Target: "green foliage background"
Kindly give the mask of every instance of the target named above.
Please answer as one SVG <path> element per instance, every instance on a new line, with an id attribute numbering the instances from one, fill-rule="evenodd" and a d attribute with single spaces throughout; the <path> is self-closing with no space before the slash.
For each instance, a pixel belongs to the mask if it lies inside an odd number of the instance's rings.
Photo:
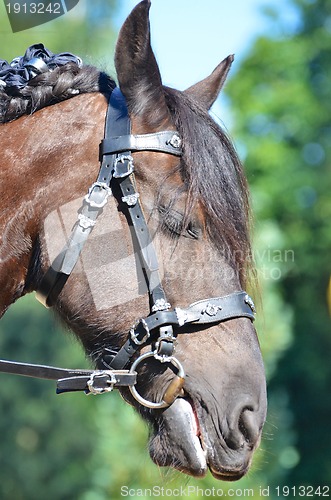
<path id="1" fill-rule="evenodd" d="M 331 3 L 327 0 L 294 0 L 293 4 L 300 14 L 300 21 L 294 30 L 284 31 L 281 38 L 262 38 L 258 40 L 228 90 L 233 106 L 235 128 L 233 132 L 246 146 L 245 162 L 252 191 L 257 224 L 257 239 L 270 247 L 275 243 L 279 249 L 292 249 L 293 259 L 279 263 L 282 273 L 281 279 L 272 285 L 280 298 L 277 314 L 272 321 L 278 337 L 273 340 L 278 347 L 282 331 L 279 327 L 286 313 L 290 315 L 290 322 L 286 321 L 286 329 L 290 328 L 290 336 L 284 339 L 286 349 L 278 361 L 277 370 L 269 380 L 269 421 L 277 426 L 273 441 L 268 443 L 267 449 L 277 454 L 270 468 L 269 482 L 276 484 L 281 480 L 291 484 L 311 484 L 317 486 L 324 482 L 330 484 L 331 474 L 331 435 L 328 429 L 331 410 L 330 386 L 331 372 L 329 357 L 331 351 L 330 318 L 328 313 L 326 293 L 330 276 L 331 231 L 330 226 L 331 204 L 330 196 L 331 182 L 331 97 L 329 81 L 331 66 Z M 278 21 L 276 12 L 269 11 L 271 31 Z M 268 283 L 263 282 L 262 296 L 269 302 Z M 270 332 L 266 327 L 267 344 Z"/>
<path id="2" fill-rule="evenodd" d="M 331 165 L 330 151 L 331 137 L 331 100 L 329 78 L 331 71 L 331 4 L 329 0 L 292 0 L 293 7 L 298 10 L 300 22 L 289 30 L 280 24 L 277 8 L 268 10 L 270 35 L 258 39 L 225 90 L 230 100 L 234 124 L 232 132 L 244 161 L 251 189 L 255 220 L 254 249 L 260 280 L 263 310 L 257 325 L 267 370 L 269 389 L 269 413 L 262 444 L 249 475 L 234 485 L 219 484 L 210 476 L 198 482 L 173 471 L 160 471 L 150 461 L 146 447 L 148 432 L 144 424 L 117 394 L 96 398 L 76 394 L 56 396 L 51 382 L 30 380 L 4 375 L 0 377 L 0 498 L 7 500 L 69 499 L 90 500 L 120 499 L 123 484 L 136 489 L 157 485 L 172 488 L 194 484 L 202 488 L 254 488 L 255 498 L 260 498 L 259 488 L 270 487 L 270 498 L 277 498 L 274 487 L 286 485 L 331 485 L 331 435 L 330 431 L 331 339 L 326 293 L 330 275 Z M 2 2 L 0 5 L 0 35 L 1 57 L 11 60 L 33 43 L 42 42 L 54 52 L 71 51 L 113 74 L 112 55 L 116 34 L 110 23 L 118 6 L 116 1 L 81 0 L 79 7 L 56 21 L 15 35 L 11 34 Z M 4 358 L 74 367 L 88 366 L 83 353 L 69 334 L 64 334 L 50 312 L 44 310 L 30 295 L 9 310 L 0 323 L 0 354 Z"/>

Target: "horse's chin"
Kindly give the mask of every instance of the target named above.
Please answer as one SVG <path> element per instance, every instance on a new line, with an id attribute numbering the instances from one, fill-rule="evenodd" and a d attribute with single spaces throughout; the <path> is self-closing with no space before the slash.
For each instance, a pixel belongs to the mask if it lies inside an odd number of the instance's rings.
<path id="1" fill-rule="evenodd" d="M 240 466 L 238 466 L 238 462 L 234 467 L 229 466 L 228 460 L 226 460 L 227 464 L 223 466 L 220 465 L 220 457 L 213 456 L 215 451 L 204 428 L 203 423 L 189 399 L 178 398 L 173 405 L 163 412 L 162 419 L 155 433 L 151 436 L 149 449 L 151 458 L 157 465 L 172 467 L 182 472 L 195 477 L 201 477 L 205 476 L 209 468 L 211 473 L 216 479 L 226 481 L 235 481 L 241 478 L 249 469 L 250 459 Z"/>

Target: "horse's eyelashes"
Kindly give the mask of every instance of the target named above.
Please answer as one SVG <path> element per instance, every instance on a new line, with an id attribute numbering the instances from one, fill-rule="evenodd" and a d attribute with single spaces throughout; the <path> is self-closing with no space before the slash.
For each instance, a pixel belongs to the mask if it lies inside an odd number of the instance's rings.
<path id="1" fill-rule="evenodd" d="M 173 236 L 179 236 L 182 234 L 183 228 L 182 221 L 178 217 L 174 217 L 170 212 L 166 213 L 162 219 L 162 229 L 169 233 Z"/>
<path id="2" fill-rule="evenodd" d="M 195 239 L 199 239 L 199 230 L 191 221 L 184 228 L 184 215 L 176 210 L 163 207 L 159 207 L 159 212 L 161 215 L 161 226 L 164 231 L 168 233 L 173 237 L 180 237 L 178 236 L 190 237 Z"/>

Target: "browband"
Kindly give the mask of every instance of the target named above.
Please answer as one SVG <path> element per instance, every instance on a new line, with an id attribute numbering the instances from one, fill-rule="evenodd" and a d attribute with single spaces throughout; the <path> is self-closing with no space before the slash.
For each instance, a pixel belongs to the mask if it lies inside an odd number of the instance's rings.
<path id="1" fill-rule="evenodd" d="M 101 155 L 118 153 L 125 151 L 153 151 L 162 152 L 178 156 L 182 156 L 181 143 L 181 139 L 176 131 L 162 131 L 157 133 L 138 135 L 128 135 L 106 138 L 101 142 L 100 149 Z"/>

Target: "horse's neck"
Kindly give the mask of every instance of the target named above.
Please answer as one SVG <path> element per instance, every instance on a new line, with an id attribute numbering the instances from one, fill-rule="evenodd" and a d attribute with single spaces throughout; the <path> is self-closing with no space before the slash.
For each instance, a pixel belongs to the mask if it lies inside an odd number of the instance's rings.
<path id="1" fill-rule="evenodd" d="M 79 96 L 51 107 L 45 108 L 31 116 L 25 116 L 15 121 L 1 126 L 0 133 L 2 148 L 0 163 L 2 209 L 0 219 L 0 316 L 9 305 L 26 292 L 26 280 L 31 264 L 33 250 L 47 215 L 69 201 L 83 195 L 96 176 L 99 168 L 99 143 L 103 135 L 104 121 L 107 106 L 105 98 L 98 93 Z"/>

